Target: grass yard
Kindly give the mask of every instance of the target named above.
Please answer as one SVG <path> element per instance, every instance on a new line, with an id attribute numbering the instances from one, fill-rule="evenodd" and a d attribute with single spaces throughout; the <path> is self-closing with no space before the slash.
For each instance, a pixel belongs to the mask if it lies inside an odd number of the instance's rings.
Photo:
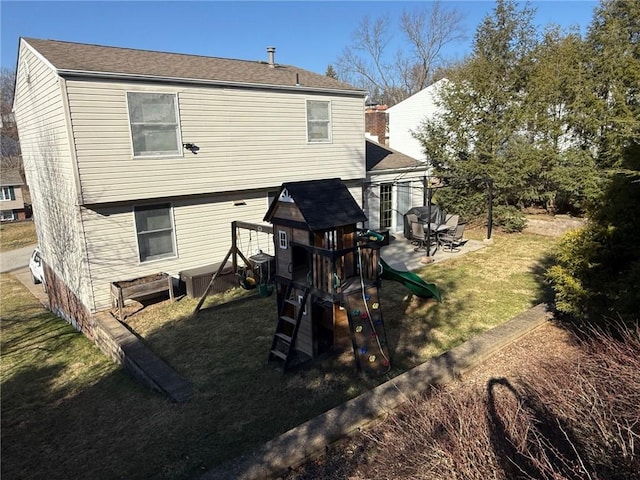
<path id="1" fill-rule="evenodd" d="M 23 221 L 21 222 L 7 222 L 0 224 L 0 253 L 5 251 L 36 244 L 37 240 L 35 229 L 34 221 Z"/>
<path id="2" fill-rule="evenodd" d="M 11 478 L 26 476 L 30 478 L 157 479 L 187 478 L 238 455 L 308 419 L 383 382 L 389 377 L 363 380 L 356 374 L 352 354 L 332 358 L 283 375 L 265 364 L 275 325 L 275 298 L 242 294 L 229 303 L 230 296 L 211 296 L 196 319 L 187 318 L 198 300 L 184 298 L 177 302 L 151 305 L 126 321 L 161 356 L 194 384 L 197 393 L 189 403 L 177 406 L 135 384 L 87 340 L 62 321 L 42 310 L 28 293 L 12 276 L 2 275 L 2 473 Z M 384 280 L 380 298 L 394 365 L 392 377 L 533 306 L 545 298 L 541 274 L 553 241 L 549 238 L 522 234 L 495 237 L 495 245 L 447 262 L 427 266 L 419 273 L 442 290 L 443 303 L 432 305 L 411 301 L 405 286 Z M 467 238 L 482 238 L 483 232 L 468 231 Z"/>

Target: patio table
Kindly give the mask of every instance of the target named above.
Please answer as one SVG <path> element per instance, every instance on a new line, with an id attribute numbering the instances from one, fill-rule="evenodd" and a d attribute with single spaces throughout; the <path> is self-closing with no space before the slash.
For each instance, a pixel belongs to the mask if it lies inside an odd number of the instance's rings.
<path id="1" fill-rule="evenodd" d="M 434 236 L 436 241 L 435 244 L 435 249 L 431 254 L 429 251 L 430 247 L 431 246 L 427 245 L 427 252 L 428 256 L 433 256 L 437 251 L 440 245 L 440 235 L 445 232 L 452 228 L 452 226 L 447 224 L 426 223 L 424 224 L 425 232 L 428 226 L 430 232 Z"/>

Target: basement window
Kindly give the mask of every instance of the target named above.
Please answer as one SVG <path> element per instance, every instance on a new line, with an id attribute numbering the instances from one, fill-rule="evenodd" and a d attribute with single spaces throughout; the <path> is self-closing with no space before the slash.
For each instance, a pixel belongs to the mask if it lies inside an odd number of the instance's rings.
<path id="1" fill-rule="evenodd" d="M 174 257 L 176 256 L 175 240 L 172 209 L 171 204 L 167 204 L 147 205 L 134 207 L 135 222 L 140 262 L 144 262 Z"/>

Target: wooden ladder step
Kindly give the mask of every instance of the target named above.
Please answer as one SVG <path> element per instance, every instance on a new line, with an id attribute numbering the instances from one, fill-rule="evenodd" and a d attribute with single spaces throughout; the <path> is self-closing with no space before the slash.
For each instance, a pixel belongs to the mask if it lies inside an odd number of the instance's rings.
<path id="1" fill-rule="evenodd" d="M 291 344 L 292 339 L 293 338 L 283 333 L 276 333 L 275 335 L 282 340 L 288 344 Z"/>
<path id="2" fill-rule="evenodd" d="M 286 315 L 281 315 L 280 318 L 282 320 L 289 323 L 294 325 L 296 324 L 296 320 L 293 318 Z"/>
<path id="3" fill-rule="evenodd" d="M 292 305 L 299 308 L 300 304 L 296 299 L 292 299 L 288 298 L 284 300 L 285 302 L 286 303 Z"/>
<path id="4" fill-rule="evenodd" d="M 271 354 L 282 359 L 282 360 L 286 360 L 287 359 L 287 355 L 279 350 L 273 349 L 271 350 Z"/>

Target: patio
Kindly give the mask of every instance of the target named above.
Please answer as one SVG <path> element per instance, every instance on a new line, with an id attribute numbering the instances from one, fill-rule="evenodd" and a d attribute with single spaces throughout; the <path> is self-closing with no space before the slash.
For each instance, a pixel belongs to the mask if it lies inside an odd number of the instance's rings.
<path id="1" fill-rule="evenodd" d="M 415 251 L 415 245 L 405 238 L 401 231 L 390 235 L 389 245 L 381 247 L 381 257 L 392 267 L 401 270 L 414 271 L 432 263 L 437 263 L 458 257 L 467 253 L 478 250 L 486 246 L 485 242 L 479 240 L 465 239 L 463 244 L 454 252 L 444 251 L 442 247 L 439 247 L 436 253 L 432 255 L 433 262 L 427 263 L 420 262 L 426 255 L 425 250 L 421 250 Z M 435 246 L 431 246 L 432 253 Z"/>

